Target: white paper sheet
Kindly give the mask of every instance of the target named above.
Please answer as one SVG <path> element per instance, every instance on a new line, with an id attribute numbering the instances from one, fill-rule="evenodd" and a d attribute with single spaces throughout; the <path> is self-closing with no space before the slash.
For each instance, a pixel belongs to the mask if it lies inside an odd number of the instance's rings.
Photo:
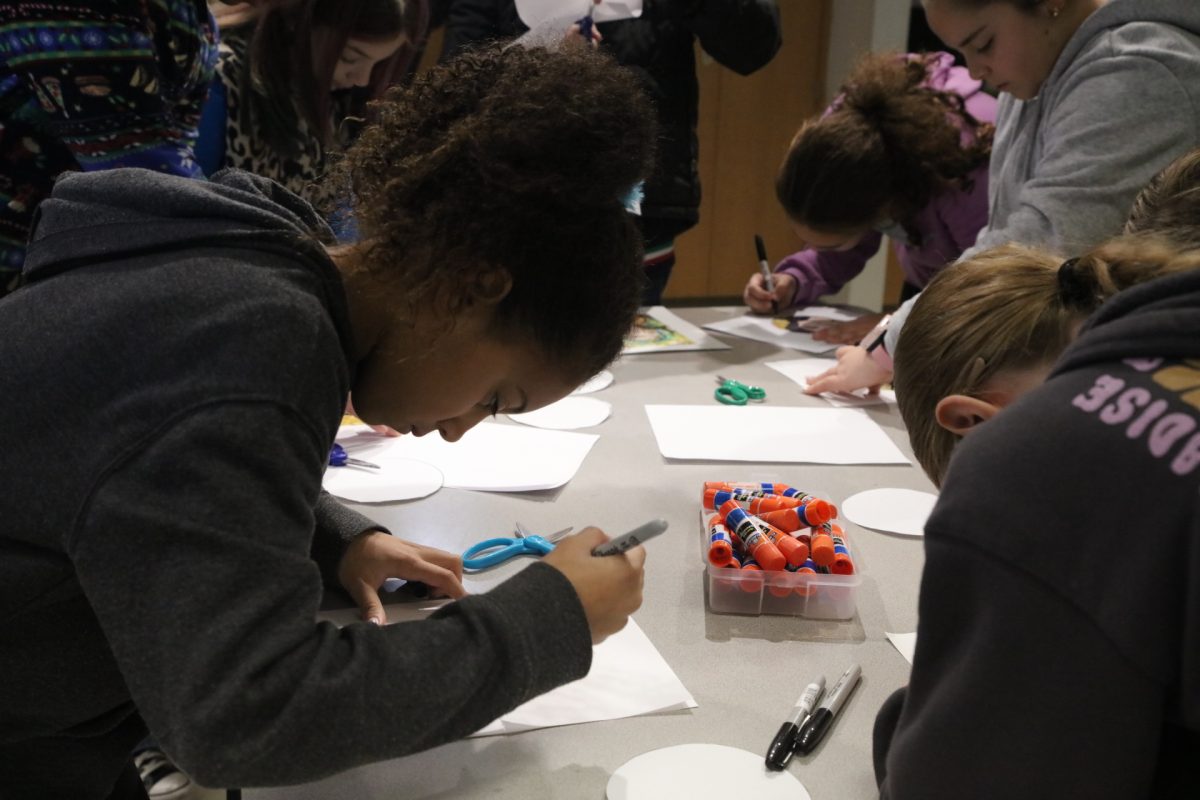
<path id="1" fill-rule="evenodd" d="M 813 357 L 779 361 L 765 362 L 765 366 L 770 367 L 796 383 L 802 390 L 807 387 L 808 379 L 826 371 L 837 364 L 836 359 Z M 875 395 L 871 395 L 864 389 L 853 393 L 839 392 L 828 392 L 817 395 L 835 407 L 851 408 L 895 403 L 895 392 L 889 389 L 883 389 Z"/>
<path id="2" fill-rule="evenodd" d="M 775 406 L 747 406 L 647 405 L 646 410 L 661 453 L 667 458 L 699 460 L 847 464 L 908 464 L 908 460 L 882 429 L 861 410 Z"/>
<path id="3" fill-rule="evenodd" d="M 937 496 L 928 492 L 896 488 L 881 488 L 861 492 L 846 499 L 840 507 L 842 516 L 862 527 L 909 536 L 923 536 L 925 523 L 937 500 Z"/>
<path id="4" fill-rule="evenodd" d="M 525 703 L 474 734 L 480 736 L 516 733 L 531 729 L 605 720 L 697 707 L 697 703 L 634 620 L 630 619 L 626 627 L 594 648 L 591 670 L 584 678 L 558 688 Z"/>
<path id="5" fill-rule="evenodd" d="M 730 349 L 728 345 L 661 306 L 641 308 L 633 330 L 627 337 L 622 355 L 669 352 Z"/>
<path id="6" fill-rule="evenodd" d="M 794 332 L 777 326 L 772 318 L 747 313 L 743 316 L 704 325 L 703 327 L 709 330 L 775 345 L 781 347 L 819 354 L 827 353 L 836 349 L 839 345 L 816 341 L 810 333 Z"/>
<path id="7" fill-rule="evenodd" d="M 628 761 L 616 770 L 606 786 L 606 800 L 674 800 L 681 797 L 690 800 L 740 800 L 747 797 L 756 800 L 810 800 L 810 794 L 790 771 L 771 771 L 765 768 L 763 754 L 717 744 L 690 743 L 662 748 L 642 754 Z"/>
<path id="8" fill-rule="evenodd" d="M 516 0 L 515 5 L 518 15 L 527 27 L 533 28 L 546 21 L 565 17 L 572 21 L 591 13 L 595 22 L 603 22 L 638 17 L 642 14 L 643 0 L 604 0 L 598 5 L 594 5 L 592 0 Z"/>
<path id="9" fill-rule="evenodd" d="M 916 632 L 908 633 L 898 633 L 884 632 L 889 640 L 906 660 L 911 664 L 913 663 L 917 636 Z"/>
<path id="10" fill-rule="evenodd" d="M 366 459 L 379 466 L 378 470 L 348 466 L 327 468 L 323 480 L 323 488 L 332 494 L 346 500 L 363 503 L 393 502 L 421 498 L 436 492 L 444 484 L 444 476 L 438 468 L 425 462 L 397 456 L 389 452 L 381 452 L 376 459 Z"/>
<path id="11" fill-rule="evenodd" d="M 484 422 L 469 431 L 456 443 L 448 443 L 435 433 L 418 438 L 410 435 L 389 438 L 376 434 L 363 426 L 345 426 L 339 431 L 338 440 L 351 456 L 371 461 L 387 457 L 409 458 L 432 464 L 442 472 L 446 487 L 487 491 L 530 491 L 556 488 L 568 482 L 576 473 L 598 437 L 593 434 L 545 430 L 522 426 Z"/>
<path id="12" fill-rule="evenodd" d="M 519 423 L 545 429 L 568 430 L 595 426 L 605 421 L 611 414 L 611 403 L 594 398 L 569 396 L 535 411 L 519 414 L 508 414 L 508 418 Z"/>
<path id="13" fill-rule="evenodd" d="M 613 383 L 614 379 L 613 373 L 607 370 L 602 370 L 573 391 L 571 395 L 580 395 L 593 393 L 604 389 Z"/>

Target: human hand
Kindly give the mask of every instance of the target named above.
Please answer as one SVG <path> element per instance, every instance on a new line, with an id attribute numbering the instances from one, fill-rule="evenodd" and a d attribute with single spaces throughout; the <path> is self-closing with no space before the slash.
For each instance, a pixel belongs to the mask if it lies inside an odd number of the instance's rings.
<path id="1" fill-rule="evenodd" d="M 756 313 L 763 314 L 774 313 L 779 309 L 790 305 L 795 295 L 797 282 L 795 277 L 788 273 L 777 273 L 773 274 L 774 292 L 769 292 L 766 288 L 764 278 L 761 272 L 756 272 L 751 275 L 744 290 L 743 298 L 747 305 Z"/>
<path id="2" fill-rule="evenodd" d="M 858 346 L 840 347 L 836 353 L 838 364 L 823 373 L 809 379 L 805 392 L 812 395 L 828 392 L 850 392 L 863 388 L 868 388 L 870 394 L 876 394 L 882 384 L 890 380 L 892 373 L 877 363 L 866 349 Z"/>
<path id="3" fill-rule="evenodd" d="M 405 541 L 382 531 L 374 530 L 359 535 L 350 544 L 339 565 L 338 580 L 359 606 L 364 620 L 381 625 L 386 624 L 386 614 L 378 593 L 379 589 L 387 578 L 397 578 L 425 583 L 433 594 L 440 594 L 457 599 L 467 594 L 462 582 L 462 561 L 460 556 L 438 549 Z"/>
<path id="4" fill-rule="evenodd" d="M 594 645 L 626 626 L 629 615 L 641 605 L 644 574 L 645 548 L 640 545 L 617 555 L 593 557 L 591 550 L 610 539 L 599 528 L 589 527 L 579 533 L 559 541 L 553 551 L 544 557 L 543 561 L 563 573 L 574 587 L 584 609 Z"/>
<path id="5" fill-rule="evenodd" d="M 818 341 L 836 344 L 856 344 L 873 329 L 884 316 L 881 314 L 868 314 L 850 321 L 828 321 L 813 329 L 813 338 Z"/>

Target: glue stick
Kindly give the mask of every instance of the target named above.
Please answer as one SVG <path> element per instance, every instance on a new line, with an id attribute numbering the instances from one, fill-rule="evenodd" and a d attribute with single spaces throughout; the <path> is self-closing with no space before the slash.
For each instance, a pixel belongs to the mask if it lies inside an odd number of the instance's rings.
<path id="1" fill-rule="evenodd" d="M 733 500 L 728 500 L 720 507 L 719 512 L 724 518 L 726 527 L 737 534 L 743 543 L 744 553 L 764 569 L 772 571 L 782 569 L 787 562 L 786 558 L 764 532 L 757 527 L 746 512 Z M 743 570 L 747 561 L 743 559 Z"/>
<path id="2" fill-rule="evenodd" d="M 758 517 L 750 516 L 749 518 L 776 546 L 790 565 L 798 567 L 809 557 L 809 548 L 794 537 L 770 525 Z"/>
<path id="3" fill-rule="evenodd" d="M 823 525 L 812 529 L 810 548 L 811 559 L 815 562 L 817 566 L 826 567 L 830 566 L 835 560 L 835 548 L 829 523 L 824 523 Z"/>
<path id="4" fill-rule="evenodd" d="M 719 514 L 714 514 L 708 521 L 710 543 L 708 553 L 708 560 L 716 566 L 724 566 L 733 556 L 733 541 Z"/>

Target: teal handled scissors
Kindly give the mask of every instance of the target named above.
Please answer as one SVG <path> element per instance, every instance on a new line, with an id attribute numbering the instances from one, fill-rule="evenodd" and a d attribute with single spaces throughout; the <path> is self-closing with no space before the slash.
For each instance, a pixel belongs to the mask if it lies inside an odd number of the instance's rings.
<path id="1" fill-rule="evenodd" d="M 735 380 L 724 378 L 718 375 L 717 380 L 720 384 L 714 394 L 716 399 L 722 404 L 744 406 L 750 401 L 763 401 L 766 396 L 765 390 L 760 387 L 748 385 Z"/>
<path id="2" fill-rule="evenodd" d="M 499 537 L 485 540 L 471 547 L 463 553 L 463 569 L 469 571 L 477 571 L 489 568 L 520 555 L 530 555 L 539 556 L 548 554 L 553 550 L 556 542 L 572 530 L 571 526 L 544 537 L 529 533 L 518 521 L 515 527 L 513 537 Z"/>

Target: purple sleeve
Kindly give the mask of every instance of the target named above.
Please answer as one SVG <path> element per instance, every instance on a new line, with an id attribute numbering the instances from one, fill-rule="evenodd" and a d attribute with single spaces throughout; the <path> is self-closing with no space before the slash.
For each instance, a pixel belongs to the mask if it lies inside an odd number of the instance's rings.
<path id="1" fill-rule="evenodd" d="M 791 304 L 810 303 L 822 296 L 838 292 L 845 284 L 860 273 L 869 259 L 878 251 L 883 235 L 876 231 L 868 231 L 853 248 L 843 251 L 820 251 L 805 249 L 783 259 L 775 268 L 775 273 L 788 273 L 796 279 L 797 288 Z"/>
<path id="2" fill-rule="evenodd" d="M 969 192 L 947 192 L 934 199 L 937 214 L 941 218 L 957 252 L 951 261 L 956 260 L 961 253 L 975 244 L 979 232 L 986 227 L 988 219 L 987 193 L 988 189 L 988 166 L 984 164 L 976 169 L 970 177 L 974 184 Z"/>

